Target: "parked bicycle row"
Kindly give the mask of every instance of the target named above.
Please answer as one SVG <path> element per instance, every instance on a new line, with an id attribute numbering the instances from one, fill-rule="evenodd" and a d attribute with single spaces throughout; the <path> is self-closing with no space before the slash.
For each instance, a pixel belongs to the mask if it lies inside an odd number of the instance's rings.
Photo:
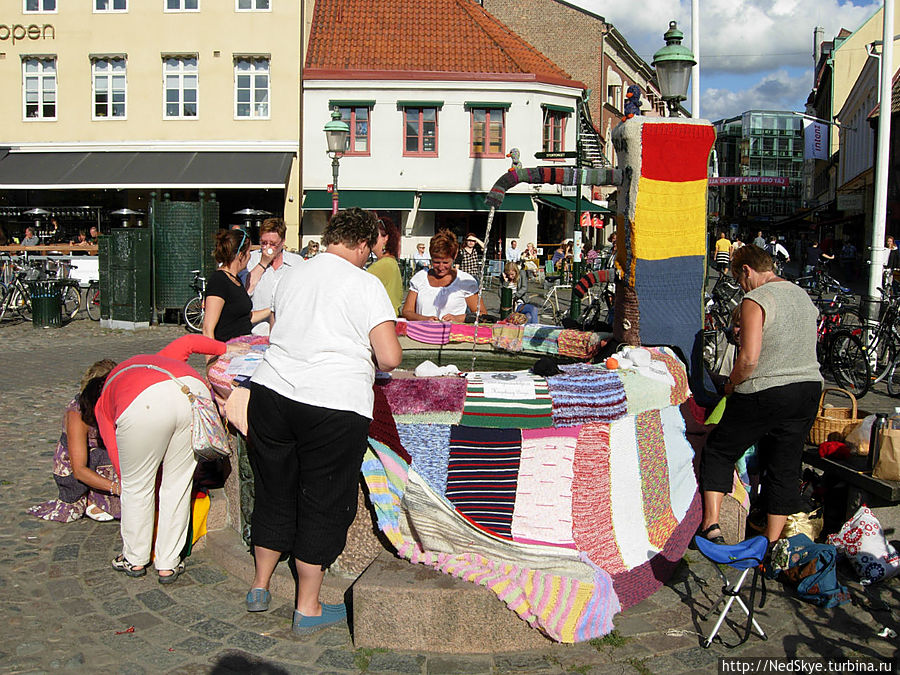
<path id="1" fill-rule="evenodd" d="M 89 318 L 96 321 L 100 319 L 99 282 L 91 281 L 83 288 L 77 279 L 68 278 L 72 264 L 66 261 L 46 260 L 26 260 L 11 256 L 0 257 L 0 321 L 7 319 L 16 319 L 31 321 L 33 317 L 33 307 L 32 298 L 34 291 L 49 282 L 53 283 L 51 289 L 59 300 L 62 322 L 72 321 L 80 311 L 84 310 Z"/>

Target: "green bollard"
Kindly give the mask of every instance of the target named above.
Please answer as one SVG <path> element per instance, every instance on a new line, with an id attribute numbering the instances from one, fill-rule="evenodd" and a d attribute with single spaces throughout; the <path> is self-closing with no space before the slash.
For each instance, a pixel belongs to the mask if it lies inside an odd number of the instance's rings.
<path id="1" fill-rule="evenodd" d="M 502 320 L 506 319 L 513 309 L 512 305 L 513 303 L 513 289 L 505 285 L 501 287 L 500 302 L 500 309 L 499 313 L 501 321 Z"/>

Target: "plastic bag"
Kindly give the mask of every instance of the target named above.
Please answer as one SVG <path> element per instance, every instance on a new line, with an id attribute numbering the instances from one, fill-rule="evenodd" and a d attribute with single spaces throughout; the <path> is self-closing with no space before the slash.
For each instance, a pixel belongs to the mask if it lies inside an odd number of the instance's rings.
<path id="1" fill-rule="evenodd" d="M 864 455 L 868 455 L 869 443 L 871 432 L 871 428 L 876 416 L 873 414 L 864 418 L 862 422 L 854 427 L 845 437 L 845 442 L 852 445 L 857 449 L 855 454 Z"/>

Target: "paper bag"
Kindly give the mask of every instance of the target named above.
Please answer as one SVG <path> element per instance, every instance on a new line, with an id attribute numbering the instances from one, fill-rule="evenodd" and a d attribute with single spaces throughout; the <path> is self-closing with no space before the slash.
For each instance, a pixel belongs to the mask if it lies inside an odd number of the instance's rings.
<path id="1" fill-rule="evenodd" d="M 884 429 L 881 434 L 881 442 L 878 459 L 873 472 L 873 477 L 885 480 L 900 481 L 900 430 L 894 429 Z"/>

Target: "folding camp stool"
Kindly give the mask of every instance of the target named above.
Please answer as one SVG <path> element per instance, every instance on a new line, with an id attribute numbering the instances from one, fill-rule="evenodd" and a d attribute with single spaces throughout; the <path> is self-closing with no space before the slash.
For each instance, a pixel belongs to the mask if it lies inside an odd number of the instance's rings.
<path id="1" fill-rule="evenodd" d="M 698 551 L 715 565 L 717 571 L 723 582 L 722 595 L 701 618 L 705 621 L 724 600 L 725 604 L 712 631 L 702 644 L 703 648 L 708 648 L 717 634 L 735 600 L 747 615 L 746 629 L 743 638 L 735 644 L 722 643 L 729 647 L 736 647 L 746 642 L 754 627 L 764 641 L 768 638 L 754 617 L 754 601 L 758 581 L 761 587 L 760 609 L 765 605 L 765 577 L 761 569 L 768 545 L 768 539 L 764 536 L 757 536 L 735 545 L 722 545 L 716 544 L 697 534 L 694 539 Z M 753 573 L 748 604 L 745 604 L 741 596 L 741 589 L 751 569 Z M 727 577 L 718 565 L 726 565 L 742 572 L 735 582 L 729 582 Z"/>

